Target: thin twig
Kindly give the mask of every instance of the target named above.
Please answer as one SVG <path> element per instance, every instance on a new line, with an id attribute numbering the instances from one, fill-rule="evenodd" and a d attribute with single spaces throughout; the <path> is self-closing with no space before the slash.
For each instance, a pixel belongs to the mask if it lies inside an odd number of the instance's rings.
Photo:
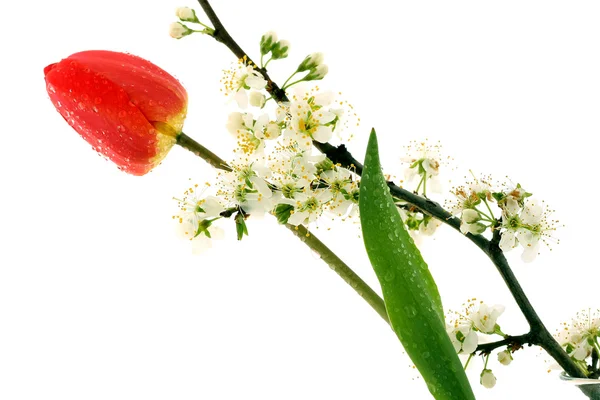
<path id="1" fill-rule="evenodd" d="M 231 36 L 223 25 L 210 4 L 207 0 L 197 0 L 209 19 L 215 30 L 212 35 L 214 39 L 223 44 L 240 60 L 242 60 L 245 64 L 253 66 L 255 70 L 259 72 L 267 82 L 267 86 L 266 88 L 272 96 L 277 102 L 288 102 L 289 100 L 284 92 L 269 76 L 265 68 L 260 68 L 241 48 Z"/>
<path id="2" fill-rule="evenodd" d="M 482 344 L 478 345 L 474 353 L 478 352 L 481 354 L 490 354 L 494 350 L 500 347 L 506 346 L 513 352 L 527 345 L 532 345 L 531 339 L 532 341 L 531 333 L 521 335 L 517 336 L 508 336 L 501 340 L 489 343 Z"/>

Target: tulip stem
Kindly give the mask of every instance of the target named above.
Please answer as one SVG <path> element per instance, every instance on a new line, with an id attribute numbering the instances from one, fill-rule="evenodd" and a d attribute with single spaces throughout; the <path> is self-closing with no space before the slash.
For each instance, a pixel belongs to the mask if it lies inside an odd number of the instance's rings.
<path id="1" fill-rule="evenodd" d="M 193 153 L 203 159 L 212 166 L 217 169 L 228 171 L 232 171 L 231 167 L 223 160 L 215 154 L 208 149 L 182 132 L 177 136 L 177 144 Z"/>
<path id="2" fill-rule="evenodd" d="M 332 251 L 303 225 L 294 226 L 286 223 L 286 227 L 321 258 L 335 272 L 360 296 L 374 309 L 385 322 L 389 324 L 389 320 L 383 299 L 345 263 Z"/>

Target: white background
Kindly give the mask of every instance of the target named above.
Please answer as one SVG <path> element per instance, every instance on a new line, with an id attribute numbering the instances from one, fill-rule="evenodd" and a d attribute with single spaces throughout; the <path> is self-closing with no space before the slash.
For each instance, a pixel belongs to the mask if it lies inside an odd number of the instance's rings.
<path id="1" fill-rule="evenodd" d="M 45 91 L 42 68 L 80 50 L 103 49 L 133 52 L 158 64 L 182 81 L 190 95 L 186 132 L 227 159 L 234 144 L 225 129 L 226 109 L 217 81 L 234 56 L 209 37 L 193 36 L 176 42 L 166 33 L 176 5 L 196 6 L 195 2 L 100 1 L 57 0 L 50 2 L 7 3 L 0 16 L 2 113 L 0 288 L 0 399 L 35 399 L 429 399 L 429 395 L 391 331 L 355 293 L 287 231 L 269 219 L 249 222 L 250 237 L 237 244 L 230 228 L 229 238 L 206 255 L 192 257 L 189 244 L 176 238 L 171 215 L 177 211 L 174 200 L 191 183 L 213 179 L 211 170 L 187 151 L 176 147 L 161 165 L 143 178 L 128 176 L 95 154 L 54 110 Z M 411 139 L 442 140 L 446 153 L 454 157 L 462 172 L 445 177 L 459 184 L 466 169 L 512 178 L 552 206 L 565 226 L 558 234 L 562 242 L 530 264 L 521 263 L 517 252 L 509 257 L 526 292 L 551 331 L 581 308 L 597 307 L 598 263 L 596 259 L 597 144 L 600 98 L 599 7 L 597 2 L 515 1 L 496 2 L 464 1 L 341 1 L 304 0 L 300 2 L 261 1 L 214 1 L 217 13 L 243 48 L 256 57 L 260 35 L 271 28 L 293 43 L 289 60 L 272 64 L 272 77 L 281 82 L 309 52 L 324 51 L 331 73 L 321 86 L 342 91 L 359 112 L 363 125 L 350 149 L 361 160 L 369 127 L 376 126 L 387 171 L 400 175 L 401 147 Z M 459 234 L 446 229 L 422 247 L 448 308 L 456 308 L 469 296 L 508 306 L 499 322 L 506 333 L 523 334 L 527 327 L 490 261 Z M 478 399 L 539 398 L 584 398 L 577 390 L 560 381 L 536 347 L 517 353 L 510 368 L 490 362 L 499 382 L 495 390 L 479 387 L 480 359 L 469 370 Z M 330 231 L 316 232 L 371 284 L 377 285 L 355 228 L 340 225 Z"/>

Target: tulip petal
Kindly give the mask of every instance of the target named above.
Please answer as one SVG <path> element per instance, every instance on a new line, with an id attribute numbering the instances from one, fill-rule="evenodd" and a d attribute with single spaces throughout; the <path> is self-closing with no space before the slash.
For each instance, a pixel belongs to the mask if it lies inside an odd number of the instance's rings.
<path id="1" fill-rule="evenodd" d="M 133 103 L 137 106 L 150 122 L 155 121 L 165 122 L 172 126 L 177 133 L 181 132 L 187 109 L 187 93 L 181 84 L 172 76 L 157 66 L 142 58 L 130 54 L 108 51 L 87 51 L 76 53 L 67 58 L 76 61 L 105 77 L 125 90 Z"/>
<path id="2" fill-rule="evenodd" d="M 174 137 L 163 135 L 156 130 L 144 114 L 131 100 L 125 90 L 106 76 L 77 61 L 68 58 L 56 64 L 51 65 L 45 68 L 47 88 L 51 100 L 66 121 L 87 141 L 100 153 L 109 158 L 125 171 L 135 175 L 143 175 L 160 162 L 175 141 Z"/>

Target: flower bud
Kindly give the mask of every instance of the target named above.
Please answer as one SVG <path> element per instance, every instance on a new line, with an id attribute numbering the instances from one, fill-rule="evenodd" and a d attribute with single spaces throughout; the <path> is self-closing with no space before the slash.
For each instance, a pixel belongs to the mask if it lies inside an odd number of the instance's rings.
<path id="1" fill-rule="evenodd" d="M 465 209 L 462 213 L 462 222 L 469 224 L 472 224 L 479 221 L 481 219 L 479 214 L 476 210 L 472 209 Z"/>
<path id="2" fill-rule="evenodd" d="M 271 31 L 269 31 L 262 36 L 260 42 L 260 51 L 262 55 L 265 55 L 270 52 L 277 41 L 277 36 L 275 32 Z"/>
<path id="3" fill-rule="evenodd" d="M 289 41 L 285 40 L 281 40 L 274 44 L 272 48 L 271 47 L 272 58 L 275 59 L 282 59 L 287 57 L 289 53 L 290 44 Z"/>
<path id="4" fill-rule="evenodd" d="M 313 53 L 306 57 L 299 66 L 297 70 L 297 72 L 301 72 L 314 69 L 318 66 L 323 62 L 324 58 L 323 54 L 318 52 L 319 53 Z"/>
<path id="5" fill-rule="evenodd" d="M 174 22 L 170 24 L 169 29 L 169 34 L 172 38 L 179 39 L 180 39 L 193 33 L 193 31 L 183 24 L 179 22 Z"/>
<path id="6" fill-rule="evenodd" d="M 180 20 L 188 22 L 199 23 L 199 21 L 196 15 L 194 10 L 188 7 L 178 7 L 176 10 L 176 15 Z"/>
<path id="7" fill-rule="evenodd" d="M 134 175 L 143 175 L 159 164 L 174 144 L 182 129 L 187 109 L 187 92 L 177 80 L 159 67 L 139 57 L 128 54 L 108 51 L 84 51 L 70 56 L 57 63 L 47 66 L 44 71 L 47 90 L 51 100 L 59 113 L 97 151 L 117 164 L 119 168 Z"/>
<path id="8" fill-rule="evenodd" d="M 498 361 L 503 365 L 508 365 L 512 362 L 513 358 L 510 351 L 508 349 L 498 353 L 497 358 L 498 356 Z"/>
<path id="9" fill-rule="evenodd" d="M 480 377 L 480 382 L 482 386 L 489 389 L 494 387 L 496 383 L 496 378 L 490 369 L 484 369 L 481 374 Z"/>
<path id="10" fill-rule="evenodd" d="M 325 77 L 328 72 L 328 66 L 324 64 L 320 64 L 315 68 L 311 70 L 310 71 L 308 75 L 304 78 L 305 81 L 320 80 L 321 80 Z"/>
<path id="11" fill-rule="evenodd" d="M 462 222 L 460 226 L 460 231 L 465 235 L 469 233 L 476 235 L 483 233 L 487 228 L 487 226 L 479 222 L 478 222 L 471 224 L 463 222 Z"/>

